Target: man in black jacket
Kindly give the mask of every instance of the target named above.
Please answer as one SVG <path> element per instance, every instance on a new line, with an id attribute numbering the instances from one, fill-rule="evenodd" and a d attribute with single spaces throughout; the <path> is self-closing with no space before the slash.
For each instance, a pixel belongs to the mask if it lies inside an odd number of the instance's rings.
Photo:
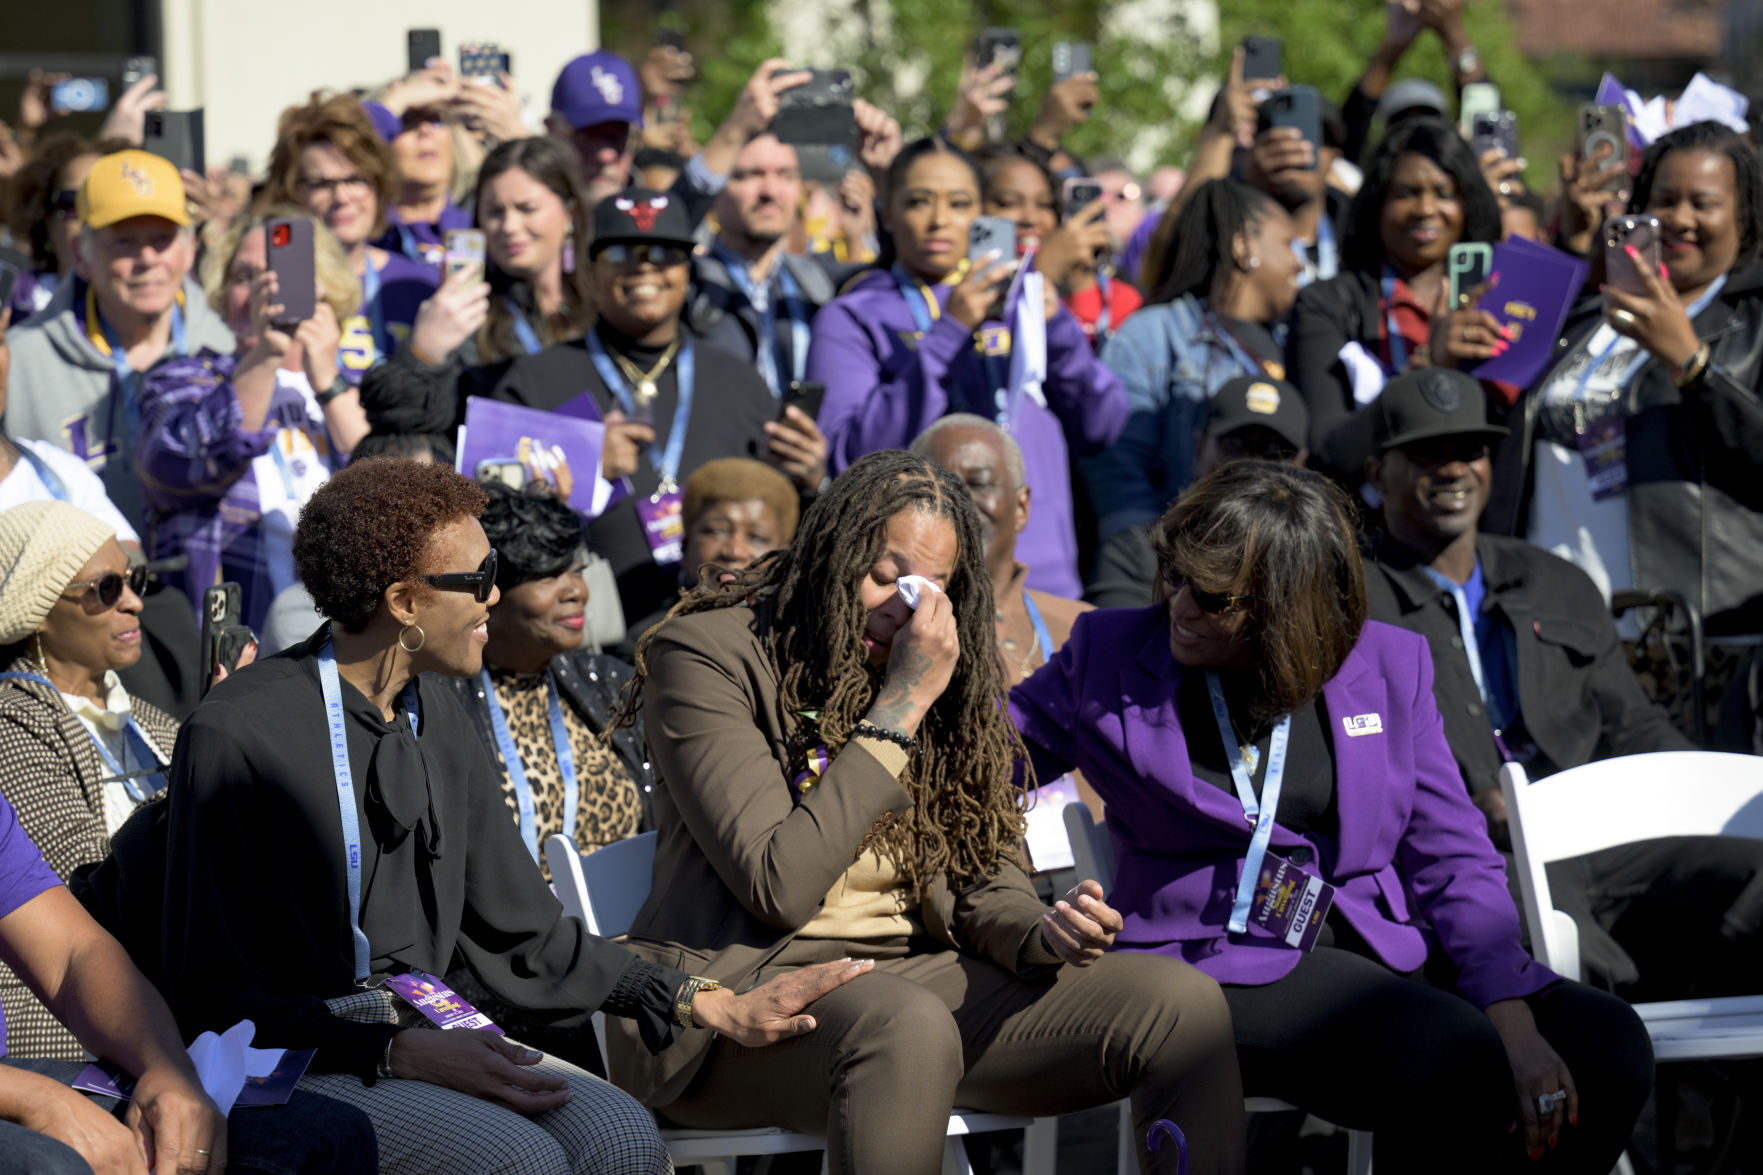
<path id="1" fill-rule="evenodd" d="M 1425 635 L 1435 662 L 1435 692 L 1445 731 L 1475 803 L 1487 814 L 1495 841 L 1505 842 L 1505 813 L 1498 774 L 1505 761 L 1521 762 L 1532 779 L 1597 760 L 1641 752 L 1696 749 L 1643 694 L 1623 654 L 1613 621 L 1594 583 L 1574 565 L 1521 540 L 1478 532 L 1492 477 L 1490 449 L 1507 431 L 1487 423 L 1485 397 L 1473 378 L 1453 370 L 1423 367 L 1393 380 L 1370 407 L 1376 456 L 1366 463 L 1367 480 L 1381 492 L 1384 531 L 1366 575 L 1370 616 Z M 1726 979 L 1740 952 L 1756 954 L 1763 911 L 1763 846 L 1746 840 L 1699 839 L 1645 841 L 1550 867 L 1556 904 L 1577 916 L 1587 970 L 1653 998 L 1699 990 Z"/>

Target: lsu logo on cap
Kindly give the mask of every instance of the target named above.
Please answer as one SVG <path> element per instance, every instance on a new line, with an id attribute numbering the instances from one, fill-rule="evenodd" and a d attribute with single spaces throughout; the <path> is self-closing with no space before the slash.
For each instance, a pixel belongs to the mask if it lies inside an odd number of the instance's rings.
<path id="1" fill-rule="evenodd" d="M 1255 383 L 1248 388 L 1245 395 L 1245 405 L 1248 410 L 1259 414 L 1270 415 L 1277 413 L 1280 403 L 1280 392 L 1269 383 Z"/>
<path id="2" fill-rule="evenodd" d="M 615 200 L 614 207 L 630 216 L 638 229 L 645 233 L 652 231 L 659 213 L 667 208 L 669 203 L 668 196 L 658 195 L 645 200 L 640 203 L 627 197 L 619 197 Z"/>
<path id="3" fill-rule="evenodd" d="M 124 162 L 120 168 L 120 177 L 132 187 L 136 195 L 144 198 L 152 196 L 155 190 L 154 178 L 145 170 L 130 162 Z"/>
<path id="4" fill-rule="evenodd" d="M 1384 733 L 1380 714 L 1375 713 L 1342 717 L 1344 731 L 1350 738 Z"/>
<path id="5" fill-rule="evenodd" d="M 616 106 L 622 103 L 624 93 L 621 79 L 614 73 L 595 66 L 591 72 L 591 81 L 607 104 Z"/>

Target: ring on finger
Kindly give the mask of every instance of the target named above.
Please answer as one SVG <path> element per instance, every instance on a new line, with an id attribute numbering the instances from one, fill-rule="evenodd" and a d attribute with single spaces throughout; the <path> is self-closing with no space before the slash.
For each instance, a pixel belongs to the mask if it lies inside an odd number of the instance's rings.
<path id="1" fill-rule="evenodd" d="M 1549 1115 L 1568 1097 L 1563 1087 L 1551 1093 L 1540 1094 L 1534 1099 L 1540 1115 Z"/>
<path id="2" fill-rule="evenodd" d="M 1618 308 L 1610 312 L 1610 318 L 1615 322 L 1622 325 L 1633 327 L 1637 322 L 1636 316 L 1631 312 L 1625 309 Z"/>

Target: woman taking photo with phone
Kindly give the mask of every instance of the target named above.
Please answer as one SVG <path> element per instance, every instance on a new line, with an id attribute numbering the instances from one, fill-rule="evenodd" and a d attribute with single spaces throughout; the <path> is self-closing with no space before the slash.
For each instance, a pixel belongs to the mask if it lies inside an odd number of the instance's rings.
<path id="1" fill-rule="evenodd" d="M 608 1042 L 614 1078 L 673 1123 L 704 1128 L 780 1127 L 826 1135 L 830 1171 L 931 1175 L 939 1170 L 950 1108 L 1052 1115 L 1133 1097 L 1141 1169 L 1175 1172 L 1175 1146 L 1152 1158 L 1141 1148 L 1152 1121 L 1166 1117 L 1186 1132 L 1194 1172 L 1240 1172 L 1244 1144 L 1241 1096 L 1223 1007 L 1213 984 L 1178 961 L 1104 953 L 1120 923 L 1098 884 L 1086 880 L 1048 910 L 1022 872 L 1021 747 L 1004 713 L 991 588 L 974 504 L 955 475 L 899 450 L 863 457 L 810 506 L 794 542 L 724 581 L 700 586 L 642 644 L 626 715 L 643 714 L 656 767 L 656 887 L 636 919 L 630 942 L 643 957 L 676 960 L 705 981 L 736 990 L 849 954 L 877 960 L 873 974 L 814 1003 L 815 1045 L 755 1050 L 699 1034 L 659 1058 L 616 1023 Z"/>
<path id="2" fill-rule="evenodd" d="M 1509 420 L 1513 428 L 1495 463 L 1495 490 L 1483 526 L 1498 533 L 1516 533 L 1580 566 L 1608 596 L 1627 589 L 1666 589 L 1698 609 L 1709 637 L 1754 636 L 1763 626 L 1763 441 L 1763 272 L 1756 263 L 1763 232 L 1763 175 L 1751 146 L 1718 123 L 1702 122 L 1670 132 L 1648 148 L 1628 206 L 1630 215 L 1659 221 L 1659 254 L 1617 242 L 1601 294 L 1580 302 L 1565 323 L 1560 362 L 1520 401 Z M 1717 699 L 1738 657 L 1716 656 L 1706 685 L 1709 698 Z"/>
<path id="3" fill-rule="evenodd" d="M 834 473 L 879 448 L 904 448 L 931 422 L 950 412 L 973 412 L 1004 426 L 1022 447 L 1035 506 L 1017 552 L 1029 568 L 1028 586 L 1072 599 L 1081 594 L 1069 463 L 1115 441 L 1126 420 L 1126 400 L 1118 380 L 1096 358 L 1081 328 L 1048 288 L 1040 316 L 1044 344 L 1013 354 L 1014 324 L 1002 322 L 1002 301 L 1018 266 L 1015 257 L 968 257 L 970 227 L 982 208 L 982 179 L 973 161 L 941 140 L 927 137 L 904 148 L 891 164 L 884 213 L 893 248 L 878 267 L 860 276 L 816 315 L 806 377 L 829 389 L 818 420 L 830 446 L 830 465 Z"/>
<path id="4" fill-rule="evenodd" d="M 1552 974 L 1525 954 L 1504 870 L 1447 745 L 1433 699 L 1431 658 L 1422 637 L 1365 619 L 1364 576 L 1348 499 L 1321 475 L 1270 461 L 1233 461 L 1187 491 L 1155 527 L 1162 603 L 1085 613 L 1056 657 L 1012 691 L 1010 708 L 1040 779 L 1080 768 L 1104 800 L 1116 854 L 1122 949 L 1185 959 L 1224 985 L 1247 1095 L 1279 1097 L 1340 1126 L 1373 1131 L 1377 1170 L 1480 1174 L 1538 1170 L 1604 1175 L 1621 1154 L 1652 1081 L 1652 1055 L 1645 1027 L 1624 1001 Z"/>
<path id="5" fill-rule="evenodd" d="M 1453 126 L 1428 117 L 1405 122 L 1382 140 L 1366 164 L 1364 182 L 1350 208 L 1342 247 L 1341 274 L 1304 289 L 1295 302 L 1289 346 L 1289 378 L 1304 396 L 1310 413 L 1312 453 L 1329 453 L 1322 442 L 1346 418 L 1378 395 L 1384 383 L 1418 361 L 1446 367 L 1493 357 L 1506 349 L 1506 336 L 1497 321 L 1481 310 L 1450 307 L 1447 259 L 1457 243 L 1496 243 L 1502 236 L 1501 212 L 1468 144 Z M 1340 459 L 1343 473 L 1356 477 L 1366 454 Z"/>
<path id="6" fill-rule="evenodd" d="M 350 270 L 360 283 L 359 311 L 343 321 L 338 368 L 348 383 L 358 385 L 366 371 L 394 355 L 407 341 L 419 307 L 438 284 L 435 268 L 368 243 L 386 229 L 386 213 L 395 192 L 394 162 L 360 103 L 351 94 L 315 95 L 306 104 L 283 111 L 268 171 L 266 202 L 300 206 L 324 224 L 343 247 Z"/>
<path id="7" fill-rule="evenodd" d="M 1097 511 L 1099 541 L 1155 520 L 1191 481 L 1198 438 L 1205 429 L 1210 397 L 1229 380 L 1243 376 L 1284 380 L 1285 317 L 1296 297 L 1302 266 L 1292 246 L 1295 226 L 1274 199 L 1234 180 L 1209 180 L 1192 192 L 1176 218 L 1172 248 L 1166 252 L 1146 306 L 1123 326 L 1102 351 L 1102 359 L 1123 382 L 1134 414 L 1116 445 L 1079 464 Z"/>
<path id="8" fill-rule="evenodd" d="M 165 581 L 185 592 L 197 613 L 204 588 L 227 580 L 241 584 L 244 624 L 259 632 L 277 594 L 296 582 L 291 545 L 299 509 L 368 432 L 357 390 L 336 372 L 341 326 L 356 311 L 360 292 L 337 240 L 297 206 L 276 206 L 240 220 L 204 258 L 203 280 L 209 303 L 233 331 L 238 347 L 230 356 L 207 350 L 161 363 L 146 375 L 140 399 L 142 431 L 136 456 L 147 516 L 147 553 L 151 560 L 188 556 L 187 567 L 163 574 Z M 268 269 L 270 222 L 307 220 L 315 263 L 314 314 L 291 329 L 278 325 L 286 297 L 276 274 Z"/>

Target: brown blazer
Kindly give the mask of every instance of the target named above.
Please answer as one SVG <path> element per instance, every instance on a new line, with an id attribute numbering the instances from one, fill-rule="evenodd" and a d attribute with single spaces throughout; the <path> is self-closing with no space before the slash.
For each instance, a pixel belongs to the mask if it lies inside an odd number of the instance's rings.
<path id="1" fill-rule="evenodd" d="M 101 860 L 109 851 L 110 839 L 105 827 L 102 782 L 109 773 L 86 729 L 52 687 L 12 678 L 0 683 L 0 793 L 17 812 L 20 825 L 42 852 L 48 864 L 65 881 L 75 868 Z M 6 1018 L 8 1052 L 19 1057 L 78 1060 L 85 1054 L 79 1044 L 6 965 L 0 962 L 0 1006 Z M 179 723 L 150 704 L 131 696 L 131 711 L 146 738 L 168 761 L 175 744 Z M 22 656 L 4 668 L 6 672 L 40 673 L 35 661 Z"/>
<path id="2" fill-rule="evenodd" d="M 656 776 L 654 806 L 658 837 L 651 894 L 633 924 L 627 945 L 645 958 L 743 990 L 814 915 L 836 881 L 854 862 L 865 839 L 907 809 L 911 798 L 894 776 L 857 743 L 846 748 L 799 805 L 794 804 L 787 777 L 787 739 L 796 719 L 781 712 L 780 683 L 756 634 L 765 621 L 750 608 L 731 608 L 671 619 L 658 631 L 649 650 L 644 715 Z M 994 879 L 958 892 L 938 877 L 919 911 L 927 932 L 952 948 L 991 960 L 1014 974 L 1021 971 L 1025 945 L 1046 909 L 1018 865 L 1007 863 Z M 607 1023 L 611 1079 L 649 1106 L 663 1107 L 678 1099 L 703 1062 L 712 1034 L 688 1032 L 656 1056 L 643 1047 L 632 1021 L 611 1017 Z"/>

